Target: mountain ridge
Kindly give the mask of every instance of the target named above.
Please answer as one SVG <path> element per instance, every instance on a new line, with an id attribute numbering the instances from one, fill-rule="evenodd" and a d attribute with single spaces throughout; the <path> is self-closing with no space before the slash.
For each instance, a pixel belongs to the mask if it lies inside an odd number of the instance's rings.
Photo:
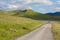
<path id="1" fill-rule="evenodd" d="M 60 16 L 60 12 L 57 12 L 53 13 L 46 13 L 46 15 L 53 16 Z"/>

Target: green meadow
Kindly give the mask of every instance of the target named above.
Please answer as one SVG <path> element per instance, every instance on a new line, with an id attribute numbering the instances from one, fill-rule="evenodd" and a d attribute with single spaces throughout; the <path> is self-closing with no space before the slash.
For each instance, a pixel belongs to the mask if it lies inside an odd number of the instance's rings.
<path id="1" fill-rule="evenodd" d="M 36 20 L 31 19 L 22 17 L 19 17 L 7 15 L 0 13 L 0 40 L 12 40 L 20 36 L 22 36 L 32 31 L 33 30 L 37 29 L 38 28 L 44 24 L 45 24 L 45 22 L 41 22 Z"/>
<path id="2" fill-rule="evenodd" d="M 40 13 L 36 12 L 32 10 L 29 10 L 25 11 L 27 10 L 22 11 L 24 10 L 20 10 L 8 11 L 4 11 L 0 10 L 0 40 L 13 40 L 18 37 L 22 36 L 38 28 L 47 23 L 48 22 L 43 22 L 40 20 L 48 20 L 53 21 L 57 21 L 57 22 L 52 22 L 52 27 L 53 25 L 52 29 L 53 35 L 55 40 L 60 40 L 60 22 L 59 23 L 58 21 L 60 21 L 60 17 L 60 16 L 50 16 Z"/>

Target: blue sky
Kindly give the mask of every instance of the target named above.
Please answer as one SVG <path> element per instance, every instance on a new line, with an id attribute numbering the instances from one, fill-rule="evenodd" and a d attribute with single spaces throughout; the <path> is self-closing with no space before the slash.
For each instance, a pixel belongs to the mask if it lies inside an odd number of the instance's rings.
<path id="1" fill-rule="evenodd" d="M 59 11 L 60 13 L 60 0 L 0 0 L 0 9 L 7 10 L 12 10 L 21 9 L 19 10 L 27 9 L 31 9 L 36 11 L 39 12 L 45 13 L 50 12 L 54 12 Z"/>

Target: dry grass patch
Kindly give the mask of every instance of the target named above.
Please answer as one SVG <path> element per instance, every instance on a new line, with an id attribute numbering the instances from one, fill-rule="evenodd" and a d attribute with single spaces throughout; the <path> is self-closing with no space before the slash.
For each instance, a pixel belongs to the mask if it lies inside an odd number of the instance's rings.
<path id="1" fill-rule="evenodd" d="M 55 40 L 60 40 L 60 22 L 54 22 L 53 24 L 53 28 L 52 29 Z"/>

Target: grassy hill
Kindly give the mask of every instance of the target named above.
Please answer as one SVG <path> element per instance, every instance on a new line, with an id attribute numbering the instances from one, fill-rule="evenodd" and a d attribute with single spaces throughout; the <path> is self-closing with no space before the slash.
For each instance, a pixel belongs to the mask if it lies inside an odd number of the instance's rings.
<path id="1" fill-rule="evenodd" d="M 39 13 L 32 10 L 16 10 L 14 11 L 9 11 L 9 13 L 12 13 L 12 16 L 16 16 L 28 18 L 36 20 L 49 20 L 60 21 L 60 16 L 50 16 L 46 14 Z"/>
<path id="2" fill-rule="evenodd" d="M 33 30 L 37 29 L 38 28 L 47 22 L 41 22 L 37 20 L 35 20 L 28 18 L 20 17 L 14 16 L 12 15 L 16 13 L 16 10 L 15 13 L 13 12 L 0 11 L 0 40 L 12 40 L 17 37 L 20 36 L 21 36 L 32 31 Z M 19 12 L 20 12 L 20 11 L 19 10 Z M 24 13 L 25 13 L 25 12 L 24 11 Z M 21 14 L 22 14 L 22 13 L 21 12 Z M 32 13 L 31 12 L 31 14 L 32 14 Z"/>
<path id="3" fill-rule="evenodd" d="M 18 10 L 10 11 L 6 11 L 0 10 L 0 40 L 12 40 L 17 37 L 20 36 L 21 36 L 30 32 L 33 30 L 37 29 L 38 28 L 42 25 L 48 22 L 40 22 L 40 20 L 53 20 L 57 21 L 55 20 L 60 21 L 60 16 L 51 16 L 44 14 L 36 12 L 32 10 Z M 58 24 L 53 23 L 55 24 L 52 26 L 55 26 L 51 29 L 53 30 L 54 36 L 56 40 L 60 40 L 59 37 L 60 37 L 59 34 L 60 33 L 58 29 L 59 28 Z M 56 25 L 57 25 L 57 26 L 56 27 Z"/>
<path id="4" fill-rule="evenodd" d="M 7 11 L 9 12 L 5 11 L 3 11 L 5 12 L 1 11 L 2 14 L 14 16 L 23 17 L 32 19 L 37 20 L 49 20 L 56 21 L 60 21 L 60 16 L 49 16 L 52 15 L 56 15 L 56 14 L 59 15 L 60 13 L 58 12 L 52 14 L 52 13 L 43 14 L 41 13 L 36 12 L 32 10 L 14 10 L 12 11 Z M 59 14 L 57 14 L 57 13 L 58 13 Z"/>
<path id="5" fill-rule="evenodd" d="M 16 16 L 28 18 L 36 20 L 46 20 L 47 15 L 40 13 L 36 12 L 32 10 L 25 10 L 27 11 L 23 10 L 25 11 L 21 10 L 17 10 L 13 11 L 9 11 L 15 14 L 12 15 L 15 16 Z"/>

